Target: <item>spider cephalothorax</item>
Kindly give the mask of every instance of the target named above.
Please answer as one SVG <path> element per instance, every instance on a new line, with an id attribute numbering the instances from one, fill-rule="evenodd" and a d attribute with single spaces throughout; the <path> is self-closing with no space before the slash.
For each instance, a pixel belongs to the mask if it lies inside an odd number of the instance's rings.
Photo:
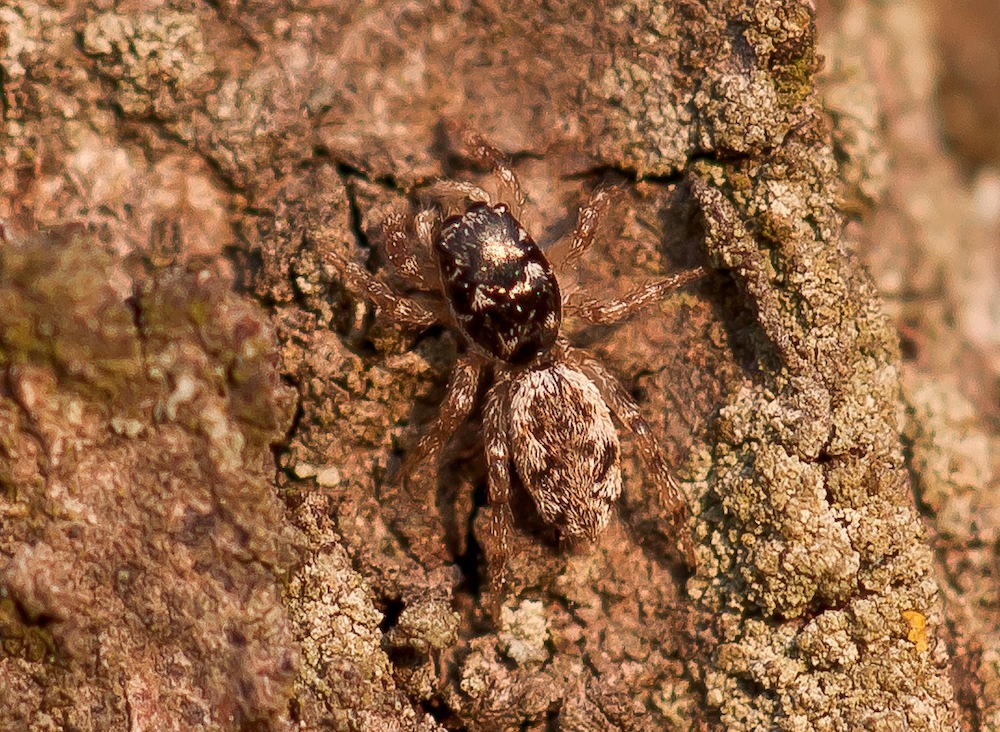
<path id="1" fill-rule="evenodd" d="M 465 336 L 486 355 L 510 364 L 527 364 L 539 354 L 552 348 L 558 336 L 561 319 L 561 301 L 559 287 L 550 266 L 539 248 L 515 218 L 506 204 L 472 203 L 465 212 L 444 220 L 440 235 L 433 240 L 433 248 L 440 270 L 443 289 L 456 323 Z"/>
<path id="2" fill-rule="evenodd" d="M 693 563 L 693 548 L 684 524 L 686 509 L 682 495 L 637 405 L 612 375 L 588 354 L 572 346 L 559 334 L 564 304 L 554 271 L 573 261 L 592 243 L 597 225 L 612 200 L 611 189 L 598 188 L 580 213 L 573 237 L 551 249 L 551 263 L 518 220 L 524 199 L 518 180 L 501 154 L 474 135 L 467 135 L 464 142 L 471 158 L 491 164 L 506 200 L 496 203 L 487 191 L 468 182 L 444 180 L 431 185 L 426 192 L 435 203 L 414 215 L 390 214 L 382 224 L 387 253 L 398 274 L 413 288 L 440 295 L 445 306 L 434 309 L 389 287 L 358 264 L 330 255 L 346 282 L 401 322 L 422 328 L 440 321 L 458 329 L 469 346 L 456 365 L 437 418 L 403 466 L 404 477 L 416 463 L 438 458 L 448 439 L 473 411 L 484 367 L 492 365 L 495 379 L 486 396 L 483 428 L 488 467 L 488 495 L 492 510 L 490 530 L 502 558 L 512 517 L 509 505 L 512 480 L 515 473 L 531 497 L 542 519 L 568 538 L 594 539 L 608 523 L 614 501 L 621 493 L 620 444 L 613 416 L 633 434 L 676 524 L 686 560 Z M 603 302 L 588 300 L 565 304 L 592 323 L 616 323 L 675 288 L 705 274 L 700 268 L 642 286 L 621 298 Z"/>

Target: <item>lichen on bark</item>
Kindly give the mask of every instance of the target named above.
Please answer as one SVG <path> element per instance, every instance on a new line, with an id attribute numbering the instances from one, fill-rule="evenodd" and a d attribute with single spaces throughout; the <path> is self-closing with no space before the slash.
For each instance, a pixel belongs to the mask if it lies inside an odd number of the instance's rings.
<path id="1" fill-rule="evenodd" d="M 974 501 L 989 459 L 961 452 L 949 430 L 973 432 L 925 382 L 906 382 L 906 442 L 901 441 L 900 350 L 842 214 L 877 205 L 892 187 L 876 114 L 855 99 L 880 99 L 872 82 L 846 73 L 818 97 L 815 7 L 805 0 L 579 3 L 365 1 L 335 5 L 23 2 L 0 8 L 0 191 L 0 371 L 0 585 L 0 684 L 12 691 L 18 728 L 152 726 L 369 729 L 952 729 L 957 723 L 953 678 L 966 711 L 978 671 L 966 638 L 947 635 L 935 579 L 964 557 L 977 556 L 985 587 L 996 586 L 985 553 L 968 549 L 996 532 L 986 511 L 980 536 L 958 533 L 965 514 L 950 498 Z M 495 616 L 482 606 L 484 467 L 478 415 L 454 439 L 432 495 L 413 496 L 388 478 L 432 418 L 462 343 L 450 330 L 405 333 L 340 283 L 330 250 L 389 278 L 378 227 L 386 213 L 419 204 L 421 186 L 437 176 L 482 180 L 487 174 L 457 156 L 445 130 L 470 127 L 510 154 L 528 195 L 525 223 L 544 247 L 572 229 L 577 210 L 598 183 L 623 182 L 629 193 L 564 288 L 616 294 L 649 279 L 702 263 L 714 270 L 704 281 L 614 330 L 566 322 L 568 337 L 593 351 L 632 390 L 688 493 L 699 562 L 693 574 L 677 564 L 669 529 L 635 450 L 625 441 L 623 495 L 611 527 L 592 547 L 569 551 L 544 531 L 521 496 L 506 594 Z M 886 12 L 853 0 L 832 9 L 831 48 L 855 48 L 856 18 Z M 957 542 L 947 561 L 929 551 L 907 473 L 914 470 L 924 512 Z M 949 619 L 974 640 L 992 630 L 948 587 Z M 940 473 L 953 460 L 969 466 L 965 482 Z M 957 645 L 966 676 L 950 673 L 948 653 Z"/>

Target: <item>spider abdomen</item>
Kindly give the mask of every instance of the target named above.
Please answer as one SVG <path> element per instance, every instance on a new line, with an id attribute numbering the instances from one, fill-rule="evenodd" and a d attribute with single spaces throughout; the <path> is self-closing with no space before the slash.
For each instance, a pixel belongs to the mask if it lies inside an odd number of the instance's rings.
<path id="1" fill-rule="evenodd" d="M 492 357 L 513 364 L 525 364 L 551 348 L 558 336 L 561 319 L 561 300 L 558 285 L 550 266 L 539 248 L 504 204 L 490 205 L 475 202 L 463 214 L 445 219 L 434 246 L 444 290 L 457 324 L 470 341 Z"/>
<path id="2" fill-rule="evenodd" d="M 620 443 L 609 409 L 593 382 L 578 370 L 564 363 L 557 363 L 523 372 L 510 383 L 508 436 L 515 468 L 542 518 L 570 538 L 594 539 L 607 525 L 613 503 L 621 493 Z"/>

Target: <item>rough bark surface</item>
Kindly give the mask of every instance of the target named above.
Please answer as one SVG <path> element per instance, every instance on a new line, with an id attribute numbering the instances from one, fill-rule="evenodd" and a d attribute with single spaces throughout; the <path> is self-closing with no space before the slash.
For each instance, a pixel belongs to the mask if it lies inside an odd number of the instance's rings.
<path id="1" fill-rule="evenodd" d="M 15 2 L 0 9 L 0 696 L 9 702 L 0 729 L 687 730 L 927 730 L 1000 728 L 1000 635 L 996 439 L 1000 330 L 997 280 L 984 275 L 1000 210 L 988 177 L 970 186 L 938 141 L 927 8 L 904 2 L 831 1 L 817 11 L 808 0 L 592 3 L 379 1 L 351 3 Z M 598 297 L 700 263 L 713 274 L 615 329 L 566 322 L 569 339 L 595 353 L 637 397 L 688 495 L 698 567 L 684 569 L 637 450 L 624 443 L 624 493 L 611 526 L 591 547 L 560 547 L 520 496 L 506 591 L 495 617 L 485 599 L 484 461 L 478 412 L 453 440 L 432 495 L 412 495 L 388 478 L 431 421 L 462 343 L 451 331 L 405 332 L 341 285 L 330 251 L 391 277 L 379 248 L 382 217 L 418 202 L 420 186 L 437 177 L 486 178 L 459 155 L 447 131 L 471 128 L 510 154 L 528 195 L 526 225 L 544 246 L 567 234 L 594 185 L 621 182 L 629 193 L 564 287 Z"/>

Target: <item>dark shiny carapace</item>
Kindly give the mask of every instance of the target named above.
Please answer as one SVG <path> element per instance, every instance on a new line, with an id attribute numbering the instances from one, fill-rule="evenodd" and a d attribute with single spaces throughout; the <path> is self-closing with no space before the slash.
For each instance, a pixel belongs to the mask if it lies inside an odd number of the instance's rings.
<path id="1" fill-rule="evenodd" d="M 558 335 L 561 318 L 561 301 L 559 288 L 550 266 L 539 248 L 504 204 L 490 205 L 475 202 L 463 214 L 450 217 L 443 222 L 440 236 L 435 239 L 435 254 L 441 273 L 443 285 L 457 323 L 471 342 L 493 357 L 512 364 L 526 364 L 552 347 Z"/>

